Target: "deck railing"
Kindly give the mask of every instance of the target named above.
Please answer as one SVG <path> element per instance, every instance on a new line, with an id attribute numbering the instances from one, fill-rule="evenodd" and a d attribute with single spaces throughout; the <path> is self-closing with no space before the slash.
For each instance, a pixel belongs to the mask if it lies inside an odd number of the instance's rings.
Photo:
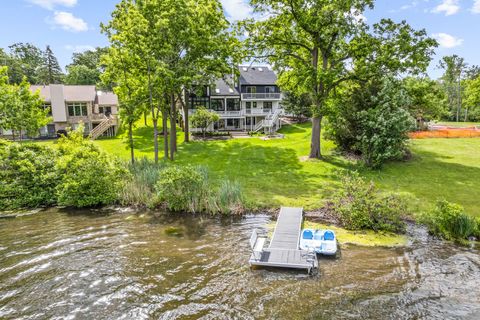
<path id="1" fill-rule="evenodd" d="M 243 93 L 242 96 L 242 100 L 280 100 L 281 98 L 281 94 L 279 93 Z"/>

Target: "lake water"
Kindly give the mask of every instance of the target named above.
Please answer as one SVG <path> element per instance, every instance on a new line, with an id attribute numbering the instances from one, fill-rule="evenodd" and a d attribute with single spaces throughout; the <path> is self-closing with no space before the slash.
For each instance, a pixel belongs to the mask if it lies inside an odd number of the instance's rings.
<path id="1" fill-rule="evenodd" d="M 266 215 L 254 215 L 236 220 L 219 220 L 200 218 L 156 218 L 149 215 L 121 214 L 108 215 L 97 212 L 65 212 L 50 210 L 36 215 L 13 219 L 0 219 L 0 319 L 215 319 L 480 319 L 480 257 L 478 249 L 461 247 L 430 239 L 421 228 L 411 227 L 409 233 L 415 239 L 409 247 L 400 249 L 374 248 L 343 246 L 339 259 L 320 259 L 320 273 L 316 276 L 309 276 L 302 272 L 275 270 L 251 270 L 248 265 L 250 252 L 248 241 L 253 228 L 266 228 L 271 219 Z M 180 234 L 168 235 L 172 227 L 178 228 Z"/>

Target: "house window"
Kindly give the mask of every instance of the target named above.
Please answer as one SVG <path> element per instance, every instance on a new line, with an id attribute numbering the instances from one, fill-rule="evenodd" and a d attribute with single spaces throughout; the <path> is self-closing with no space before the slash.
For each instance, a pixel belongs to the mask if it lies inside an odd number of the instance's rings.
<path id="1" fill-rule="evenodd" d="M 271 110 L 273 106 L 273 103 L 271 102 L 263 102 L 263 109 L 266 110 Z"/>
<path id="2" fill-rule="evenodd" d="M 239 111 L 240 109 L 240 100 L 238 99 L 229 98 L 228 100 L 227 98 L 227 111 Z"/>
<path id="3" fill-rule="evenodd" d="M 191 99 L 191 104 L 190 109 L 197 109 L 200 107 L 209 108 L 209 98 L 207 97 L 195 97 Z"/>
<path id="4" fill-rule="evenodd" d="M 211 102 L 211 109 L 215 110 L 216 111 L 223 111 L 225 110 L 224 105 L 224 100 L 222 99 L 212 99 Z"/>
<path id="5" fill-rule="evenodd" d="M 87 110 L 87 103 L 67 103 L 68 111 L 69 116 L 73 117 L 74 116 L 86 116 L 88 115 Z"/>
<path id="6" fill-rule="evenodd" d="M 265 86 L 265 93 L 273 93 L 275 92 L 275 88 L 271 86 L 267 86 L 266 88 Z"/>
<path id="7" fill-rule="evenodd" d="M 112 114 L 112 107 L 108 106 L 105 107 L 101 106 L 103 107 L 99 107 L 99 113 L 108 116 Z"/>
<path id="8" fill-rule="evenodd" d="M 255 93 L 257 92 L 257 88 L 254 86 L 248 86 L 247 88 L 246 86 L 247 93 Z"/>

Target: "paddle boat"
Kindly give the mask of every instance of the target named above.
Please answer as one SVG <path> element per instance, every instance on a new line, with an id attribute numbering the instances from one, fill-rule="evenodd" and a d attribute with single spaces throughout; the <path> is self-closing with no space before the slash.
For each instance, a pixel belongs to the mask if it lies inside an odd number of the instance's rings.
<path id="1" fill-rule="evenodd" d="M 330 230 L 323 230 L 303 229 L 301 235 L 300 244 L 300 248 L 305 251 L 314 250 L 316 253 L 324 255 L 335 255 L 337 252 L 337 244 L 336 237 L 334 231 Z"/>

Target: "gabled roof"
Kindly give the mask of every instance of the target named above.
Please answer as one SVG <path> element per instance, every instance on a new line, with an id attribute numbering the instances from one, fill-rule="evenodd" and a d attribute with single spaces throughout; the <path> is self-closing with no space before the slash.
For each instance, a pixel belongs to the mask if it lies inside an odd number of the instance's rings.
<path id="1" fill-rule="evenodd" d="M 239 91 L 235 87 L 234 81 L 233 81 L 231 76 L 226 76 L 223 78 L 215 80 L 215 84 L 216 85 L 212 86 L 210 94 L 212 96 L 236 96 L 240 95 Z"/>
<path id="2" fill-rule="evenodd" d="M 277 76 L 270 68 L 263 66 L 250 66 L 252 67 L 244 66 L 239 66 L 240 76 L 240 85 L 275 85 L 277 80 Z"/>

